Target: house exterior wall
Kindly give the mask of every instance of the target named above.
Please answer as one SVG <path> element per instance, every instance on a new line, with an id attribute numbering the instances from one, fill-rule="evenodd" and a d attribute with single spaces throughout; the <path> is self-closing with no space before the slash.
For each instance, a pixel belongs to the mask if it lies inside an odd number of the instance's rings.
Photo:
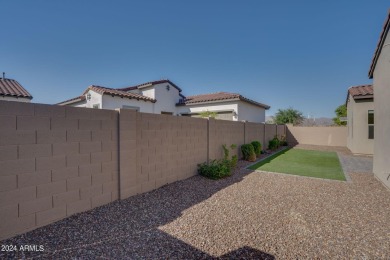
<path id="1" fill-rule="evenodd" d="M 208 111 L 212 112 L 215 111 L 219 112 L 226 111 L 233 111 L 238 114 L 238 106 L 237 102 L 233 102 L 231 101 L 229 102 L 223 102 L 211 104 L 199 104 L 195 105 L 177 106 L 177 112 L 178 114 L 185 113 L 183 114 L 190 113 L 199 113 L 204 111 Z M 233 121 L 237 121 L 238 119 L 237 117 L 233 116 Z"/>
<path id="2" fill-rule="evenodd" d="M 156 104 L 149 101 L 140 100 L 125 98 L 117 97 L 119 96 L 102 95 L 102 100 L 103 108 L 106 109 L 115 109 L 124 108 L 124 106 L 129 106 L 139 108 L 139 112 L 150 113 L 154 113 L 154 105 Z"/>
<path id="3" fill-rule="evenodd" d="M 138 94 L 146 96 L 153 99 L 156 99 L 155 89 L 154 86 L 149 87 L 143 88 L 138 90 L 138 93 L 136 92 L 134 93 Z"/>
<path id="4" fill-rule="evenodd" d="M 86 92 L 85 96 L 89 93 L 91 95 L 91 99 L 89 100 L 86 99 L 85 104 L 80 104 L 80 106 L 77 102 L 75 105 L 71 105 L 77 107 L 82 107 L 93 108 L 95 104 L 96 105 L 100 106 L 98 108 L 100 109 L 105 107 L 102 107 L 102 95 L 92 90 L 89 90 L 87 94 Z"/>
<path id="5" fill-rule="evenodd" d="M 350 151 L 355 154 L 363 154 L 372 155 L 373 153 L 374 139 L 368 139 L 368 110 L 374 110 L 374 102 L 371 100 L 355 100 L 349 95 L 349 101 L 347 105 L 347 116 L 348 120 L 347 127 L 348 133 L 347 142 L 347 146 Z M 374 115 L 375 117 L 375 110 Z M 375 132 L 375 125 L 374 130 Z"/>
<path id="6" fill-rule="evenodd" d="M 16 97 L 4 96 L 0 96 L 0 101 L 9 101 L 24 102 L 31 102 L 31 99 L 20 97 Z"/>
<path id="7" fill-rule="evenodd" d="M 243 121 L 243 120 L 251 122 L 260 123 L 264 123 L 265 121 L 265 109 L 258 106 L 253 105 L 246 102 L 240 101 L 238 101 L 238 113 L 237 111 L 238 117 L 237 121 Z"/>
<path id="8" fill-rule="evenodd" d="M 374 124 L 374 148 L 373 167 L 373 171 L 376 177 L 383 182 L 386 186 L 390 188 L 390 162 L 389 158 L 390 152 L 390 140 L 389 136 L 390 130 L 390 104 L 389 106 L 390 95 L 390 33 L 388 33 L 383 46 L 375 68 L 373 77 L 374 93 Z"/>
<path id="9" fill-rule="evenodd" d="M 179 90 L 174 87 L 171 85 L 167 83 L 163 83 L 163 84 L 154 85 L 155 97 L 157 101 L 155 105 L 154 113 L 159 114 L 161 114 L 162 111 L 167 112 L 171 112 L 174 114 L 172 115 L 177 115 L 177 109 L 176 105 L 179 101 L 180 99 Z M 167 89 L 168 84 L 169 86 L 169 90 L 167 90 Z"/>
<path id="10" fill-rule="evenodd" d="M 84 107 L 85 108 L 87 104 L 87 101 L 86 100 L 82 101 L 79 102 L 75 103 L 74 103 L 68 106 L 77 107 L 81 107 L 79 108 Z"/>

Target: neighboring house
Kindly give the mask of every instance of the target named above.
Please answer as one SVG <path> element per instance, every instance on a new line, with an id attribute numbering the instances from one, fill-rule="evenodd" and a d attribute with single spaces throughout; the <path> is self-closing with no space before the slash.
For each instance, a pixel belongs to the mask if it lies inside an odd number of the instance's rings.
<path id="1" fill-rule="evenodd" d="M 201 112 L 207 111 L 217 113 L 216 118 L 225 120 L 240 121 L 244 120 L 254 122 L 265 122 L 265 110 L 270 108 L 268 106 L 246 98 L 238 94 L 223 92 L 185 97 L 179 87 L 169 80 L 160 80 L 145 83 L 135 86 L 115 89 L 98 86 L 91 86 L 86 89 L 81 96 L 58 103 L 60 105 L 68 105 L 78 107 L 82 107 L 106 109 L 115 109 L 119 108 L 134 109 L 141 112 L 149 113 L 199 117 Z"/>
<path id="2" fill-rule="evenodd" d="M 373 78 L 373 85 L 375 90 L 374 97 L 375 100 L 374 105 L 375 114 L 374 145 L 373 170 L 375 176 L 379 179 L 390 189 L 390 36 L 389 32 L 390 24 L 390 8 L 375 51 L 369 72 L 369 78 Z"/>
<path id="3" fill-rule="evenodd" d="M 265 122 L 265 110 L 270 108 L 269 106 L 246 98 L 241 95 L 236 93 L 218 92 L 219 93 L 206 94 L 191 96 L 187 97 L 177 104 L 179 113 L 184 116 L 200 117 L 200 113 L 204 111 L 216 112 L 217 114 L 216 119 L 220 119 L 236 121 Z"/>
<path id="4" fill-rule="evenodd" d="M 366 154 L 371 155 L 373 154 L 374 136 L 374 93 L 372 85 L 360 85 L 362 86 L 349 87 L 346 101 L 347 111 L 347 123 L 348 131 L 347 146 L 350 151 L 355 154 Z"/>
<path id="5" fill-rule="evenodd" d="M 0 100 L 11 101 L 26 102 L 30 102 L 33 98 L 31 94 L 24 88 L 15 80 L 11 79 L 9 79 L 2 77 L 4 78 L 0 78 Z"/>

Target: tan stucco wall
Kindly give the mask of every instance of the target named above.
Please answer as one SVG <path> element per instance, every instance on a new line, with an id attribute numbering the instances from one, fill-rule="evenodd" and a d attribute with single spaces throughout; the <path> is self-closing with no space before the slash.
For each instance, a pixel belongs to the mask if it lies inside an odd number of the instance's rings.
<path id="1" fill-rule="evenodd" d="M 302 144 L 317 145 L 332 146 L 336 146 L 347 147 L 347 127 L 304 127 L 289 125 L 287 125 L 287 141 L 291 144 Z"/>
<path id="2" fill-rule="evenodd" d="M 375 68 L 373 80 L 374 90 L 375 125 L 374 132 L 375 137 L 374 142 L 374 148 L 373 169 L 375 176 L 383 182 L 386 186 L 390 188 L 390 110 L 390 33 L 388 33 L 383 47 Z"/>
<path id="3" fill-rule="evenodd" d="M 374 139 L 368 139 L 368 110 L 374 110 L 374 102 L 371 100 L 354 100 L 350 95 L 347 107 L 348 126 L 347 127 L 348 131 L 347 146 L 350 151 L 355 154 L 363 154 L 372 155 L 373 153 Z"/>

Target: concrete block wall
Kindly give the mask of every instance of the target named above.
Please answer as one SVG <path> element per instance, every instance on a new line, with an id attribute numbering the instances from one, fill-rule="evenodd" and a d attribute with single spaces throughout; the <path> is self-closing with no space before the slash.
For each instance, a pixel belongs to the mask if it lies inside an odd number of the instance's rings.
<path id="1" fill-rule="evenodd" d="M 348 131 L 347 127 L 343 126 L 339 127 L 301 127 L 299 126 L 287 125 L 287 141 L 291 144 L 302 144 L 315 145 L 330 146 L 334 146 L 347 147 L 347 141 Z"/>
<path id="2" fill-rule="evenodd" d="M 127 110 L 120 110 L 120 171 L 120 197 L 125 198 L 156 189 L 164 185 L 193 176 L 197 174 L 197 164 L 207 161 L 207 127 L 208 121 L 203 119 L 143 113 Z"/>
<path id="3" fill-rule="evenodd" d="M 245 143 L 245 122 L 238 122 L 221 120 L 209 119 L 209 144 L 208 142 L 209 150 L 209 159 L 219 159 L 223 158 L 223 152 L 222 145 L 226 144 L 228 147 L 233 144 L 237 145 L 236 149 L 229 154 L 232 155 L 238 155 L 239 158 L 241 158 L 240 146 Z"/>
<path id="4" fill-rule="evenodd" d="M 272 137 L 276 134 L 276 126 L 219 120 L 141 113 L 131 110 L 106 110 L 26 103 L 7 101 L 0 101 L 0 240 L 49 224 L 64 218 L 111 202 L 155 189 L 167 184 L 193 176 L 197 174 L 197 164 L 205 162 L 209 159 L 219 159 L 223 157 L 222 145 L 237 144 L 237 149 L 231 153 L 241 156 L 239 151 L 242 144 L 261 138 Z"/>
<path id="5" fill-rule="evenodd" d="M 286 137 L 287 139 L 286 134 L 286 125 L 278 125 L 276 126 L 277 134 L 278 138 L 281 139 L 283 135 L 285 139 Z"/>
<path id="6" fill-rule="evenodd" d="M 2 239 L 40 227 L 79 212 L 85 211 L 118 199 L 118 143 L 117 115 L 116 111 L 87 109 L 5 101 L 0 101 L 0 157 L 0 239 Z"/>
<path id="7" fill-rule="evenodd" d="M 264 139 L 265 145 L 264 149 L 268 148 L 269 141 L 273 139 L 277 133 L 277 125 L 273 124 L 265 124 L 265 137 Z"/>
<path id="8" fill-rule="evenodd" d="M 261 143 L 262 147 L 262 149 L 267 148 L 264 146 L 265 128 L 265 124 L 260 123 L 256 123 L 246 122 L 245 125 L 245 143 L 250 143 L 253 141 L 258 141 Z"/>

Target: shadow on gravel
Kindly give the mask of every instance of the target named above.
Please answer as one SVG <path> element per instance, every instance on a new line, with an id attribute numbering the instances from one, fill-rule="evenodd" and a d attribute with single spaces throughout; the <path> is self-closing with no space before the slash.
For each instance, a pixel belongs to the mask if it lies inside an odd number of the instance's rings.
<path id="1" fill-rule="evenodd" d="M 214 257 L 158 229 L 158 227 L 171 222 L 182 215 L 183 211 L 207 199 L 217 192 L 231 185 L 239 182 L 252 171 L 240 169 L 240 165 L 231 177 L 216 181 L 197 176 L 170 184 L 148 193 L 138 195 L 121 201 L 117 201 L 89 211 L 75 215 L 47 226 L 32 231 L 1 242 L 2 245 L 14 245 L 18 248 L 22 245 L 35 245 L 44 247 L 44 251 L 40 252 L 18 250 L 10 252 L 0 251 L 0 259 L 15 258 L 114 258 L 138 259 L 142 258 L 151 259 L 213 259 Z M 272 255 L 249 247 L 243 247 L 216 258 L 237 258 L 275 259 Z M 245 163 L 240 162 L 242 169 Z"/>

